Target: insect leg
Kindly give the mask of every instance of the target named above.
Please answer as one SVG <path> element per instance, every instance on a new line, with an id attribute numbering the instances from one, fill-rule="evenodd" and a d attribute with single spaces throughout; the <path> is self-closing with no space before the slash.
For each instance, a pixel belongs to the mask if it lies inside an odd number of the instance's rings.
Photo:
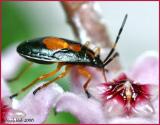
<path id="1" fill-rule="evenodd" d="M 55 81 L 59 79 L 64 77 L 66 74 L 67 76 L 67 74 L 69 71 L 71 67 L 71 65 L 67 65 L 65 68 L 65 71 L 63 72 L 58 76 L 52 80 L 45 83 L 41 86 L 34 90 L 33 92 L 34 96 L 37 92 L 37 91 L 41 90 L 41 89 L 46 87 L 51 84 Z"/>
<path id="2" fill-rule="evenodd" d="M 87 89 L 92 76 L 91 75 L 86 69 L 80 66 L 79 65 L 78 72 L 82 75 L 84 75 L 82 76 L 89 78 L 87 80 L 83 85 L 84 90 L 87 95 L 88 99 L 90 96 L 90 95 Z"/>
<path id="3" fill-rule="evenodd" d="M 59 62 L 57 68 L 53 71 L 49 73 L 43 75 L 34 80 L 28 85 L 20 90 L 19 92 L 12 95 L 10 96 L 11 100 L 12 98 L 17 96 L 21 93 L 25 91 L 29 88 L 35 84 L 36 84 L 37 81 L 46 79 L 47 78 L 52 76 L 58 72 L 64 64 L 60 63 Z"/>
<path id="4" fill-rule="evenodd" d="M 95 52 L 94 50 L 95 53 L 95 57 L 96 56 L 100 54 L 100 48 L 96 47 L 98 48 L 95 48 Z"/>
<path id="5" fill-rule="evenodd" d="M 17 80 L 30 68 L 33 63 L 28 63 L 30 64 L 26 64 L 28 65 L 15 77 L 8 79 L 7 80 L 8 82 L 12 82 Z"/>
<path id="6" fill-rule="evenodd" d="M 103 68 L 102 70 L 102 74 L 104 78 L 105 82 L 107 82 L 107 80 L 105 72 L 107 71 L 108 73 L 108 70 Z"/>

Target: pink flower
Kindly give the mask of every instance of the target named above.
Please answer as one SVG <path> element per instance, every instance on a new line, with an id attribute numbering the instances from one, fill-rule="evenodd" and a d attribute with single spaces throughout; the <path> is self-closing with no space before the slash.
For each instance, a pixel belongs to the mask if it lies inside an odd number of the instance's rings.
<path id="1" fill-rule="evenodd" d="M 4 119 L 6 123 L 27 123 L 23 121 L 24 118 L 28 118 L 33 119 L 33 123 L 43 123 L 46 119 L 49 112 L 52 107 L 55 107 L 57 112 L 61 112 L 64 111 L 69 112 L 76 116 L 79 119 L 80 123 L 143 123 L 158 123 L 158 110 L 154 110 L 158 108 L 158 99 L 157 97 L 158 91 L 155 91 L 157 87 L 158 81 L 158 56 L 154 53 L 148 53 L 140 57 L 136 62 L 131 71 L 127 72 L 121 77 L 115 77 L 114 73 L 109 72 L 107 75 L 108 81 L 107 83 L 101 84 L 104 80 L 101 72 L 93 68 L 87 67 L 92 73 L 93 78 L 89 87 L 89 91 L 93 96 L 88 99 L 84 93 L 82 88 L 82 84 L 85 80 L 76 73 L 76 68 L 73 68 L 71 77 L 72 79 L 72 92 L 64 92 L 62 88 L 58 84 L 53 84 L 37 93 L 36 95 L 33 95 L 33 90 L 39 86 L 44 83 L 39 83 L 21 100 L 17 100 L 15 99 L 11 100 L 7 98 L 11 93 L 8 87 L 6 79 L 11 78 L 10 76 L 14 76 L 14 73 L 24 60 L 18 56 L 15 50 L 15 45 L 3 53 L 2 60 L 2 76 L 1 80 L 2 86 L 2 99 L 3 105 L 8 107 L 2 107 L 5 115 Z M 129 85 L 129 90 L 132 85 L 133 90 L 138 93 L 137 98 L 133 101 L 126 103 L 122 97 L 120 91 L 117 92 L 117 95 L 112 96 L 116 91 L 110 92 L 112 91 L 108 89 L 110 85 L 115 89 L 121 79 L 127 81 L 124 84 L 123 82 L 121 90 L 123 95 L 126 90 L 126 86 Z M 106 98 L 109 94 L 111 92 L 112 98 L 106 100 Z M 18 118 L 22 118 L 22 121 L 12 121 Z M 5 66 L 8 69 L 5 72 Z M 144 91 L 138 91 L 137 88 Z M 128 80 L 129 84 L 125 84 Z M 115 108 L 115 110 L 119 112 L 113 112 Z M 129 108 L 128 104 L 132 105 Z"/>
<path id="2" fill-rule="evenodd" d="M 122 116 L 130 116 L 128 117 L 135 116 L 148 116 L 148 117 L 154 114 L 155 112 L 153 107 L 151 103 L 151 98 L 155 96 L 153 92 L 154 91 L 159 92 L 155 90 L 157 86 L 156 86 L 149 84 L 142 84 L 134 81 L 130 79 L 125 75 L 127 74 L 122 73 L 118 78 L 113 80 L 112 82 L 108 82 L 101 85 L 102 88 L 103 86 L 104 91 L 101 96 L 105 109 L 105 113 L 109 116 L 111 117 L 113 114 L 113 116 L 117 115 Z"/>
<path id="3" fill-rule="evenodd" d="M 96 76 L 97 74 L 97 70 L 94 71 L 89 69 L 92 73 L 92 75 L 95 75 L 94 80 L 92 80 L 89 88 L 90 92 L 94 97 L 88 99 L 82 94 L 80 92 L 77 87 L 78 94 L 68 93 L 63 95 L 60 99 L 56 105 L 57 112 L 65 111 L 70 112 L 79 118 L 81 123 L 158 123 L 158 54 L 155 52 L 146 52 L 136 60 L 135 64 L 131 70 L 127 72 L 122 73 L 113 79 L 113 75 L 109 77 L 108 83 L 96 84 L 95 81 L 103 79 L 101 75 Z M 77 75 L 77 79 L 83 83 L 82 77 Z M 75 73 L 71 76 L 75 79 Z"/>

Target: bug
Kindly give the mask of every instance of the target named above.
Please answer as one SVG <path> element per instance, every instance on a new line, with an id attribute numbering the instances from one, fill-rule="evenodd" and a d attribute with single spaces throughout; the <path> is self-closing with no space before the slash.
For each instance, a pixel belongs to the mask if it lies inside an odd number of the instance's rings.
<path id="1" fill-rule="evenodd" d="M 87 46 L 80 44 L 82 43 L 77 43 L 73 41 L 61 38 L 53 37 L 45 37 L 29 40 L 26 41 L 20 44 L 17 48 L 17 52 L 23 57 L 32 62 L 42 64 L 49 64 L 58 63 L 57 68 L 53 71 L 49 73 L 43 75 L 34 80 L 28 85 L 19 91 L 19 92 L 12 95 L 9 97 L 11 98 L 15 97 L 19 95 L 19 93 L 23 92 L 35 84 L 36 84 L 37 81 L 46 79 L 54 75 L 64 66 L 65 66 L 65 71 L 55 78 L 53 80 L 49 81 L 36 89 L 33 93 L 34 95 L 38 91 L 52 83 L 57 80 L 64 77 L 69 71 L 72 67 L 73 65 L 77 65 L 78 67 L 78 72 L 85 77 L 87 77 L 87 80 L 83 85 L 84 90 L 89 98 L 89 94 L 87 90 L 88 85 L 92 77 L 90 73 L 83 67 L 85 66 L 89 66 L 99 68 L 103 70 L 104 71 L 106 65 L 110 63 L 117 55 L 118 57 L 118 52 L 115 52 L 115 48 L 119 39 L 124 26 L 128 15 L 126 14 L 124 18 L 115 41 L 114 45 L 107 56 L 103 61 L 100 59 L 99 48 L 95 52 L 87 47 Z"/>

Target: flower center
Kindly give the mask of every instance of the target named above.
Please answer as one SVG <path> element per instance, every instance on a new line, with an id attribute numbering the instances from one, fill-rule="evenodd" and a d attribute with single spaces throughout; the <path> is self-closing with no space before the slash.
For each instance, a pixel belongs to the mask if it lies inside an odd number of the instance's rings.
<path id="1" fill-rule="evenodd" d="M 135 82 L 127 77 L 128 76 L 123 77 L 119 77 L 111 82 L 104 83 L 102 86 L 105 88 L 102 94 L 103 105 L 105 106 L 106 105 L 109 107 L 107 108 L 112 107 L 112 109 L 114 105 L 116 106 L 123 107 L 123 109 L 121 110 L 119 109 L 120 113 L 122 111 L 129 116 L 131 114 L 137 110 L 138 107 L 139 109 L 139 105 L 144 105 L 144 107 L 148 104 L 150 104 L 151 92 L 150 94 L 152 86 L 149 84 L 142 84 Z M 115 107 L 116 110 L 119 107 Z M 152 108 L 152 106 L 149 107 Z"/>

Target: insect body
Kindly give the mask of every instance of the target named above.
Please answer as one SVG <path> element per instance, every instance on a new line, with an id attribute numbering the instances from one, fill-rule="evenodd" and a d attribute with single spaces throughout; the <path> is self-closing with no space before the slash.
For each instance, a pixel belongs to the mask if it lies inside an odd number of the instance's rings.
<path id="1" fill-rule="evenodd" d="M 58 64 L 57 68 L 53 71 L 47 74 L 45 74 L 41 76 L 33 81 L 19 92 L 9 97 L 12 98 L 16 96 L 20 93 L 26 90 L 30 87 L 34 85 L 37 81 L 45 79 L 52 76 L 58 72 L 62 67 L 63 66 L 65 66 L 65 71 L 59 75 L 59 76 L 52 80 L 44 84 L 35 90 L 33 93 L 34 94 L 39 90 L 47 86 L 57 80 L 65 76 L 72 67 L 73 65 L 77 65 L 78 67 L 78 72 L 82 75 L 88 78 L 86 82 L 83 85 L 85 91 L 88 96 L 89 96 L 89 94 L 87 90 L 88 83 L 89 83 L 91 79 L 91 74 L 83 67 L 86 66 L 90 66 L 102 69 L 103 69 L 104 72 L 104 67 L 114 59 L 118 54 L 119 53 L 115 52 L 114 53 L 116 45 L 119 39 L 120 35 L 122 31 L 127 18 L 127 14 L 124 19 L 113 47 L 110 51 L 105 60 L 101 60 L 100 57 L 99 53 L 93 51 L 86 46 L 79 43 L 77 43 L 73 41 L 61 38 L 51 37 L 45 37 L 26 41 L 20 44 L 17 48 L 17 52 L 22 56 L 28 60 L 32 62 L 43 64 L 49 64 L 58 63 Z"/>
<path id="2" fill-rule="evenodd" d="M 57 62 L 61 62 L 63 63 L 85 65 L 97 67 L 103 67 L 103 62 L 100 60 L 99 55 L 95 56 L 95 54 L 92 50 L 88 48 L 84 45 L 82 45 L 73 41 L 61 38 L 51 37 L 44 37 L 42 38 L 35 39 L 28 41 L 24 42 L 18 46 L 17 50 L 20 55 L 29 60 L 36 63 L 45 64 L 51 64 Z"/>

